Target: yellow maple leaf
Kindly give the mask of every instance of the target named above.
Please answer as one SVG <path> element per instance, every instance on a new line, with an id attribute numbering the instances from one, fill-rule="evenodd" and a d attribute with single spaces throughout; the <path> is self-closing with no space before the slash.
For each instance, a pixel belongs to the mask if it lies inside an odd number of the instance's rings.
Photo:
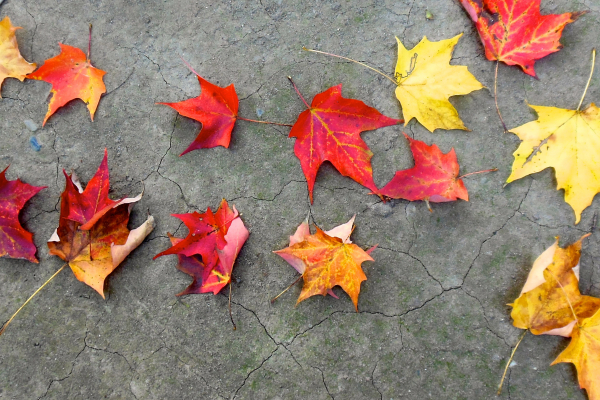
<path id="1" fill-rule="evenodd" d="M 574 328 L 571 341 L 566 349 L 553 361 L 552 365 L 569 362 L 574 364 L 577 370 L 579 383 L 580 387 L 586 390 L 588 395 L 591 400 L 595 400 L 600 399 L 600 366 L 600 309 L 592 317 L 581 320 L 579 324 Z"/>
<path id="2" fill-rule="evenodd" d="M 522 142 L 513 154 L 515 158 L 507 184 L 530 174 L 539 172 L 550 167 L 554 168 L 557 182 L 557 190 L 564 189 L 566 202 L 574 209 L 577 224 L 580 220 L 582 211 L 590 205 L 594 197 L 600 190 L 600 176 L 597 171 L 600 165 L 600 109 L 593 103 L 582 112 L 580 109 L 592 77 L 591 73 L 589 80 L 577 110 L 571 110 L 552 107 L 530 105 L 537 113 L 538 119 L 508 131 L 518 135 Z M 592 66 L 592 74 L 594 69 L 594 60 Z M 592 57 L 595 61 L 595 50 Z"/>
<path id="3" fill-rule="evenodd" d="M 15 31 L 21 27 L 13 27 L 8 16 L 0 22 L 0 88 L 5 78 L 10 77 L 16 78 L 23 82 L 25 76 L 35 70 L 36 64 L 27 62 L 21 55 L 18 46 L 15 34 Z"/>
<path id="4" fill-rule="evenodd" d="M 454 107 L 449 101 L 449 97 L 457 95 L 464 95 L 484 87 L 469 71 L 466 66 L 450 65 L 453 50 L 463 33 L 455 37 L 437 42 L 431 42 L 425 36 L 412 50 L 407 50 L 398 38 L 398 59 L 395 71 L 397 86 L 395 93 L 401 104 L 406 126 L 414 117 L 426 128 L 432 132 L 436 129 L 458 129 L 467 130 Z"/>

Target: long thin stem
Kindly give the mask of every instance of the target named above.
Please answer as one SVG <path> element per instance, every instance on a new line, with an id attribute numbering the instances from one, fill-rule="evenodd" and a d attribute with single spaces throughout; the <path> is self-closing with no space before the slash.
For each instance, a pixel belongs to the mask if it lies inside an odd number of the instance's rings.
<path id="1" fill-rule="evenodd" d="M 494 97 L 496 109 L 504 130 L 504 134 L 508 132 L 508 130 L 501 114 L 498 103 L 497 90 L 498 71 L 499 67 L 499 61 L 497 61 L 495 72 L 494 91 Z"/>
<path id="2" fill-rule="evenodd" d="M 290 81 L 294 88 L 300 98 L 304 103 L 309 110 L 311 108 L 303 97 L 302 95 L 295 84 L 291 77 L 292 76 L 287 76 L 288 80 Z"/>
<path id="3" fill-rule="evenodd" d="M 88 48 L 87 57 L 87 61 L 90 62 L 91 46 L 91 39 L 92 29 L 92 25 L 90 22 L 89 27 L 89 33 Z"/>
<path id="4" fill-rule="evenodd" d="M 69 264 L 67 263 L 66 263 L 57 271 L 41 286 L 26 300 L 23 304 L 11 317 L 2 327 L 0 330 L 0 335 L 2 335 L 8 326 L 11 322 L 16 316 L 37 294 L 39 292 L 55 277 Z"/>
<path id="5" fill-rule="evenodd" d="M 251 122 L 258 123 L 276 125 L 281 126 L 285 126 L 292 127 L 293 125 L 291 124 L 279 123 L 267 121 L 264 121 L 249 119 L 241 117 L 238 116 L 237 119 Z"/>
<path id="6" fill-rule="evenodd" d="M 304 275 L 300 275 L 297 279 L 284 290 L 270 301 L 273 303 L 282 295 L 297 283 L 298 283 L 303 276 Z"/>
<path id="7" fill-rule="evenodd" d="M 232 288 L 232 283 L 230 280 L 229 285 L 229 289 L 230 287 L 229 294 L 229 300 L 228 304 L 229 308 L 229 314 L 231 322 L 233 326 L 233 330 L 236 330 L 236 325 L 233 319 L 232 312 L 231 304 Z"/>
<path id="8" fill-rule="evenodd" d="M 501 381 L 498 387 L 497 395 L 498 397 L 501 393 L 502 389 L 504 380 L 509 367 L 513 359 L 515 353 L 519 345 L 525 336 L 528 331 L 526 329 L 520 337 L 512 352 L 511 353 L 510 357 L 505 367 L 504 372 L 502 376 Z"/>
<path id="9" fill-rule="evenodd" d="M 312 49 L 309 49 L 305 47 L 301 48 L 306 51 L 311 52 L 322 54 L 350 61 L 365 67 L 383 76 L 387 79 L 391 81 L 394 85 L 398 85 L 398 82 L 391 77 L 384 73 L 366 64 L 353 59 L 325 52 Z"/>
<path id="10" fill-rule="evenodd" d="M 492 172 L 495 172 L 499 170 L 497 168 L 493 168 L 491 169 L 490 169 L 479 171 L 468 173 L 458 177 L 457 180 L 469 176 L 477 174 Z"/>
<path id="11" fill-rule="evenodd" d="M 582 105 L 584 99 L 587 93 L 588 89 L 590 85 L 594 70 L 595 65 L 596 51 L 595 47 L 592 51 L 592 65 L 590 75 L 587 82 L 585 89 L 579 104 L 577 108 L 577 111 L 579 111 Z"/>

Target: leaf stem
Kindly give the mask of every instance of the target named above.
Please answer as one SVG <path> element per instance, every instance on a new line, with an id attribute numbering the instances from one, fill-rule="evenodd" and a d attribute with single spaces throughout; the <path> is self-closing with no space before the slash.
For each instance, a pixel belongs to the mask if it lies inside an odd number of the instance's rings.
<path id="1" fill-rule="evenodd" d="M 498 71 L 499 67 L 499 61 L 497 61 L 496 66 L 495 72 L 494 89 L 494 97 L 496 109 L 504 130 L 504 133 L 508 133 L 508 130 L 501 114 L 498 103 L 497 90 Z"/>
<path id="2" fill-rule="evenodd" d="M 229 286 L 230 290 L 229 291 L 229 303 L 228 301 L 229 313 L 230 319 L 233 326 L 233 330 L 236 330 L 236 325 L 233 319 L 232 312 L 231 304 L 232 288 L 232 282 L 230 279 Z"/>
<path id="3" fill-rule="evenodd" d="M 477 174 L 492 172 L 495 172 L 499 170 L 497 168 L 493 168 L 491 169 L 490 169 L 479 171 L 468 173 L 458 177 L 457 180 L 461 179 L 465 177 Z"/>
<path id="4" fill-rule="evenodd" d="M 365 67 L 383 76 L 387 79 L 389 80 L 397 86 L 398 82 L 391 77 L 384 73 L 366 64 L 353 59 L 334 54 L 307 48 L 303 46 L 302 50 L 326 55 L 350 61 Z"/>
<path id="5" fill-rule="evenodd" d="M 502 376 L 501 381 L 498 387 L 497 395 L 498 397 L 501 393 L 502 388 L 505 377 L 509 367 L 513 359 L 515 353 L 518 347 L 528 331 L 529 330 L 525 330 L 521 335 L 517 343 L 512 351 L 509 359 L 506 364 L 503 375 Z"/>
<path id="6" fill-rule="evenodd" d="M 591 82 L 595 66 L 596 51 L 595 47 L 593 50 L 592 48 L 592 65 L 589 77 L 583 94 L 579 104 L 577 108 L 577 111 L 579 111 L 582 105 L 584 99 L 586 95 Z"/>
<path id="7" fill-rule="evenodd" d="M 292 76 L 287 76 L 288 80 L 290 81 L 294 88 L 296 92 L 300 98 L 304 103 L 309 110 L 311 109 L 311 108 L 303 97 L 291 77 Z"/>
<path id="8" fill-rule="evenodd" d="M 279 294 L 271 300 L 271 303 L 273 303 L 282 295 L 297 283 L 298 283 L 303 276 L 304 275 L 300 275 L 296 280 L 285 289 Z"/>
<path id="9" fill-rule="evenodd" d="M 196 76 L 200 77 L 200 76 L 186 60 L 180 55 L 180 58 L 188 68 L 191 72 L 193 72 Z"/>
<path id="10" fill-rule="evenodd" d="M 41 286 L 26 300 L 23 304 L 11 317 L 2 327 L 0 330 L 0 335 L 2 335 L 8 326 L 11 322 L 16 316 L 37 294 L 39 292 L 55 277 L 69 264 L 67 263 L 66 263 L 57 271 Z"/>
<path id="11" fill-rule="evenodd" d="M 291 124 L 279 123 L 267 121 L 264 121 L 249 119 L 241 117 L 238 116 L 237 119 L 247 121 L 256 123 L 269 124 L 281 126 L 285 126 L 292 127 L 293 125 Z"/>
<path id="12" fill-rule="evenodd" d="M 90 62 L 91 46 L 91 39 L 92 29 L 92 25 L 90 22 L 89 27 L 89 33 L 88 48 L 87 57 L 87 61 Z"/>

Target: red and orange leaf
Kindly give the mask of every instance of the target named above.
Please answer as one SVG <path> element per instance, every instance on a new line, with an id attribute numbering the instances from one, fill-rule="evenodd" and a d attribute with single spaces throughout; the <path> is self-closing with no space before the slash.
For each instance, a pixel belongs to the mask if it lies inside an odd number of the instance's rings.
<path id="1" fill-rule="evenodd" d="M 430 146 L 421 141 L 413 139 L 404 133 L 405 137 L 409 140 L 410 146 L 416 165 L 410 169 L 398 171 L 389 183 L 379 191 L 381 195 L 397 199 L 405 199 L 410 201 L 425 200 L 432 202 L 447 202 L 462 199 L 468 201 L 468 192 L 462 180 L 458 178 L 459 166 L 454 149 L 444 155 L 436 144 Z"/>
<path id="2" fill-rule="evenodd" d="M 91 116 L 92 122 L 101 96 L 107 91 L 102 78 L 107 72 L 94 67 L 83 51 L 77 48 L 59 43 L 61 50 L 60 54 L 48 60 L 35 72 L 28 75 L 26 78 L 46 81 L 52 85 L 51 93 L 53 94 L 48 107 L 48 111 L 44 119 L 43 124 L 60 108 L 72 100 L 79 98 L 86 103 Z"/>
<path id="3" fill-rule="evenodd" d="M 170 106 L 183 116 L 194 119 L 202 124 L 201 130 L 196 138 L 184 152 L 180 156 L 194 150 L 221 146 L 228 148 L 230 143 L 231 133 L 237 119 L 239 101 L 233 84 L 223 88 L 213 84 L 198 75 L 197 75 L 201 88 L 201 93 L 198 97 L 175 103 L 157 103 Z"/>
<path id="4" fill-rule="evenodd" d="M 403 121 L 384 116 L 377 110 L 358 100 L 343 98 L 341 94 L 342 84 L 330 88 L 315 96 L 309 109 L 301 113 L 288 136 L 297 138 L 294 148 L 295 154 L 300 160 L 302 169 L 307 180 L 311 203 L 313 199 L 313 190 L 318 170 L 323 162 L 328 161 L 343 175 L 351 178 L 378 194 L 378 190 L 373 180 L 371 158 L 373 154 L 360 136 L 361 132 L 397 124 Z"/>
<path id="5" fill-rule="evenodd" d="M 80 192 L 72 177 L 65 173 L 66 181 L 65 191 L 61 194 L 61 208 L 59 226 L 48 242 L 49 253 L 55 255 L 68 262 L 76 278 L 90 286 L 104 298 L 104 280 L 143 240 L 154 229 L 154 220 L 151 216 L 139 227 L 131 231 L 127 228 L 131 206 L 142 196 L 115 201 L 108 199 L 109 179 L 107 161 L 107 154 L 105 149 L 105 156 L 98 170 L 86 189 Z"/>
<path id="6" fill-rule="evenodd" d="M 19 221 L 18 216 L 25 203 L 45 187 L 37 187 L 22 182 L 18 179 L 13 181 L 8 181 L 5 176 L 7 168 L 0 173 L 0 256 L 7 256 L 13 258 L 17 258 L 26 259 L 37 264 L 39 262 L 35 256 L 36 248 L 32 241 L 33 235 L 22 227 Z"/>
<path id="7" fill-rule="evenodd" d="M 525 73 L 535 77 L 534 65 L 535 61 L 560 50 L 561 46 L 559 41 L 565 26 L 573 21 L 586 12 L 575 12 L 556 15 L 540 15 L 540 0 L 460 0 L 462 4 L 475 24 L 484 46 L 487 59 L 501 61 L 509 65 L 519 65 Z"/>
<path id="8" fill-rule="evenodd" d="M 301 271 L 304 282 L 302 291 L 298 299 L 297 304 L 311 296 L 330 294 L 337 298 L 331 289 L 339 285 L 350 297 L 357 311 L 358 298 L 360 291 L 361 282 L 367 279 L 361 267 L 363 261 L 375 261 L 369 254 L 356 245 L 350 242 L 349 235 L 344 239 L 335 236 L 331 236 L 317 227 L 317 232 L 312 235 L 304 236 L 303 241 L 297 241 L 299 233 L 307 231 L 303 223 L 298 229 L 295 235 L 291 237 L 290 243 L 295 242 L 288 247 L 274 252 L 290 263 L 296 270 Z M 337 228 L 341 232 L 349 224 L 345 224 Z M 352 227 L 353 218 L 349 223 Z"/>
<path id="9" fill-rule="evenodd" d="M 8 16 L 6 16 L 0 23 L 0 89 L 5 78 L 11 77 L 23 81 L 28 73 L 34 72 L 36 64 L 27 62 L 21 55 L 18 46 L 15 33 L 21 27 L 16 27 L 12 25 Z"/>
<path id="10" fill-rule="evenodd" d="M 184 221 L 193 222 L 195 225 L 189 225 L 190 235 L 184 239 L 169 236 L 173 247 L 159 254 L 154 258 L 169 254 L 177 254 L 179 259 L 178 269 L 192 277 L 193 281 L 185 290 L 176 296 L 198 293 L 207 293 L 211 292 L 216 295 L 231 281 L 231 275 L 234 263 L 241 249 L 248 237 L 249 233 L 234 206 L 232 210 L 224 199 L 214 216 L 208 207 L 206 213 L 201 214 L 197 213 L 174 215 Z M 212 225 L 203 221 L 206 215 L 212 215 Z M 195 236 L 193 229 L 197 230 L 199 225 L 201 232 Z M 221 239 L 214 239 L 217 235 Z M 205 232 L 206 228 L 211 230 Z M 218 242 L 222 241 L 222 245 Z"/>

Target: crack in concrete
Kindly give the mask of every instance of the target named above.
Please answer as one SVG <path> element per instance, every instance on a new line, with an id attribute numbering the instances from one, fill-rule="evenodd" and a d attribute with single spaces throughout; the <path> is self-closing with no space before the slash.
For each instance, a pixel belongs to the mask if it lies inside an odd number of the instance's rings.
<path id="1" fill-rule="evenodd" d="M 371 373 L 371 382 L 372 386 L 376 389 L 380 396 L 380 400 L 383 400 L 383 394 L 379 389 L 375 383 L 374 374 L 377 368 L 378 364 L 378 362 L 376 362 L 373 369 Z"/>
<path id="2" fill-rule="evenodd" d="M 323 370 L 316 366 L 309 366 L 312 368 L 317 369 L 320 373 L 322 378 L 322 382 L 328 394 L 331 398 L 332 399 L 334 399 L 334 397 L 331 393 L 327 385 L 324 374 Z"/>
<path id="3" fill-rule="evenodd" d="M 244 379 L 243 383 L 240 385 L 232 395 L 230 399 L 233 400 L 237 397 L 238 392 L 242 389 L 251 375 L 255 372 L 262 368 L 263 365 L 279 350 L 279 346 L 278 345 L 271 353 L 268 357 L 263 360 L 259 366 L 250 371 Z"/>

